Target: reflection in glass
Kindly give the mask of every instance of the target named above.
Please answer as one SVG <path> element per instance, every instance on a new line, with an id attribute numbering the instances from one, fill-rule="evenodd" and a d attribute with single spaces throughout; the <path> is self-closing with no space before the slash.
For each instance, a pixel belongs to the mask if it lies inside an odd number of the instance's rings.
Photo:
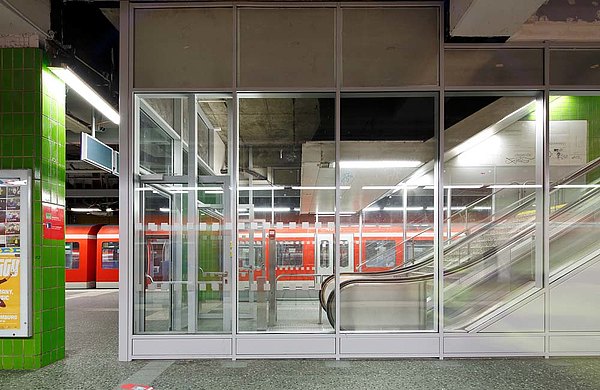
<path id="1" fill-rule="evenodd" d="M 536 120 L 539 106 L 535 96 L 493 96 L 487 97 L 459 95 L 448 97 L 447 107 L 455 107 L 447 112 L 445 132 L 444 201 L 445 210 L 444 237 L 444 323 L 447 331 L 465 331 L 484 330 L 495 322 L 498 314 L 525 293 L 533 293 L 541 288 L 542 260 L 538 245 L 542 236 L 540 207 L 542 186 L 539 181 L 541 168 L 537 138 L 542 136 L 541 121 Z M 518 326 L 528 329 L 527 320 Z M 530 318 L 535 323 L 540 318 Z"/>
<path id="2" fill-rule="evenodd" d="M 326 321 L 319 302 L 319 287 L 322 280 L 333 273 L 333 237 L 335 229 L 333 218 L 335 188 L 334 99 L 327 95 L 273 95 L 259 98 L 241 97 L 239 104 L 239 145 L 238 253 L 244 253 L 244 265 L 238 271 L 238 326 L 241 332 L 298 332 L 307 333 L 332 332 L 333 328 Z"/>
<path id="3" fill-rule="evenodd" d="M 101 265 L 102 269 L 118 269 L 119 259 L 119 242 L 103 242 L 101 250 L 102 259 L 102 263 Z"/>
<path id="4" fill-rule="evenodd" d="M 435 129 L 435 100 L 434 96 L 362 95 L 346 95 L 341 99 L 341 144 L 340 155 L 342 234 L 350 236 L 345 247 L 354 252 L 355 263 L 342 270 L 340 293 L 341 331 L 378 331 L 433 330 L 436 304 L 433 295 L 433 278 L 425 276 L 433 272 L 433 250 L 424 256 L 414 257 L 415 242 L 432 239 L 434 233 L 433 182 L 434 155 L 436 146 Z M 321 300 L 331 324 L 335 324 L 336 309 L 333 278 L 329 278 L 322 286 Z"/>
<path id="5" fill-rule="evenodd" d="M 65 242 L 65 252 L 66 268 L 67 270 L 72 269 L 79 269 L 80 256 L 79 247 L 80 247 L 78 242 Z"/>
<path id="6" fill-rule="evenodd" d="M 136 173 L 135 203 L 138 219 L 135 224 L 135 253 L 134 281 L 139 288 L 135 290 L 134 301 L 135 306 L 134 329 L 136 334 L 169 332 L 184 333 L 217 333 L 230 331 L 232 324 L 229 273 L 231 269 L 231 229 L 229 193 L 225 191 L 231 185 L 226 175 L 229 165 L 227 147 L 229 134 L 230 100 L 224 97 L 180 94 L 148 95 L 141 94 L 136 97 L 136 105 L 139 109 L 139 120 L 136 126 L 136 154 L 139 158 Z M 111 267 L 118 262 L 118 248 L 107 243 L 103 249 L 103 267 Z"/>

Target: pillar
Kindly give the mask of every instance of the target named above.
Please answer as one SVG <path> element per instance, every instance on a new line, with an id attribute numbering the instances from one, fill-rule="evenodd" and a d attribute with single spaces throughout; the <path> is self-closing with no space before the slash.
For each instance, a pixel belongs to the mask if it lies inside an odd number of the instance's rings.
<path id="1" fill-rule="evenodd" d="M 32 303 L 32 338 L 0 338 L 0 369 L 35 369 L 64 358 L 65 352 L 65 265 L 64 234 L 48 238 L 49 234 L 45 234 L 43 209 L 52 207 L 64 216 L 65 194 L 65 84 L 54 76 L 44 64 L 43 50 L 35 48 L 1 48 L 0 56 L 0 169 L 30 169 L 33 175 L 32 200 L 32 281 L 31 285 Z"/>

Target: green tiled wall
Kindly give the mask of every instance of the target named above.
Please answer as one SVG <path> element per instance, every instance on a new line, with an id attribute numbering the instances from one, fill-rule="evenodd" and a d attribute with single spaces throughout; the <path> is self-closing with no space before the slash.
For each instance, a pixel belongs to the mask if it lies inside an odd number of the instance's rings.
<path id="1" fill-rule="evenodd" d="M 550 121 L 573 120 L 588 120 L 588 162 L 600 156 L 600 96 L 563 96 L 551 102 L 550 109 Z"/>
<path id="2" fill-rule="evenodd" d="M 28 48 L 0 49 L 0 169 L 32 169 L 34 179 L 32 209 L 33 223 L 32 236 L 33 259 L 32 296 L 33 305 L 32 316 L 33 338 L 0 338 L 0 369 L 32 369 L 41 367 L 63 358 L 65 353 L 65 297 L 64 240 L 49 240 L 43 238 L 42 221 L 42 203 L 65 206 L 65 86 L 43 65 L 43 53 L 40 49 Z"/>

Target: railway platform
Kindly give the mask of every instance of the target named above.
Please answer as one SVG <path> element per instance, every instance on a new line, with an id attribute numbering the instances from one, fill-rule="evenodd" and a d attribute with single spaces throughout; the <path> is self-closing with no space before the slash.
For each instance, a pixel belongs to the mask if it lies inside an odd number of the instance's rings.
<path id="1" fill-rule="evenodd" d="M 120 389 L 132 384 L 151 386 L 156 390 L 173 389 L 379 389 L 504 389 L 600 389 L 600 358 L 454 359 L 343 360 L 338 362 L 319 360 L 212 360 L 145 361 L 119 362 L 117 337 L 118 323 L 117 290 L 73 290 L 67 292 L 67 355 L 65 359 L 35 371 L 0 371 L 0 382 L 3 389 Z"/>

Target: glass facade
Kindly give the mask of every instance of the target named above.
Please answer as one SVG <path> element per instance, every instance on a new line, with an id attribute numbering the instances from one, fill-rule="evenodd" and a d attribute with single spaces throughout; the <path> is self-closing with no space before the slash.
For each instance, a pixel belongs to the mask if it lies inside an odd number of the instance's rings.
<path id="1" fill-rule="evenodd" d="M 128 264 L 124 315 L 133 326 L 122 342 L 123 357 L 302 357 L 562 355 L 599 352 L 600 310 L 589 303 L 600 298 L 598 232 L 600 130 L 598 93 L 561 90 L 572 86 L 564 76 L 566 50 L 546 47 L 445 45 L 440 39 L 440 9 L 429 5 L 404 7 L 397 4 L 352 6 L 315 3 L 309 6 L 188 7 L 209 23 L 185 32 L 183 42 L 195 51 L 179 55 L 181 63 L 162 66 L 181 73 L 156 79 L 152 64 L 135 63 L 123 95 L 133 96 L 128 119 L 132 136 L 123 135 L 123 174 L 131 190 L 122 194 L 129 219 L 120 223 L 129 241 L 120 250 L 120 265 Z M 132 19 L 145 21 L 134 31 L 153 36 L 148 23 L 166 24 L 164 42 L 178 42 L 178 23 L 188 18 L 180 7 L 135 5 Z M 212 59 L 205 39 L 196 48 L 192 43 L 204 28 L 226 19 L 222 40 Z M 577 66 L 586 71 L 574 84 L 599 89 L 590 50 L 576 51 Z M 129 49 L 136 61 L 148 61 L 148 51 L 136 37 Z M 152 56 L 163 58 L 181 49 L 155 45 Z"/>

